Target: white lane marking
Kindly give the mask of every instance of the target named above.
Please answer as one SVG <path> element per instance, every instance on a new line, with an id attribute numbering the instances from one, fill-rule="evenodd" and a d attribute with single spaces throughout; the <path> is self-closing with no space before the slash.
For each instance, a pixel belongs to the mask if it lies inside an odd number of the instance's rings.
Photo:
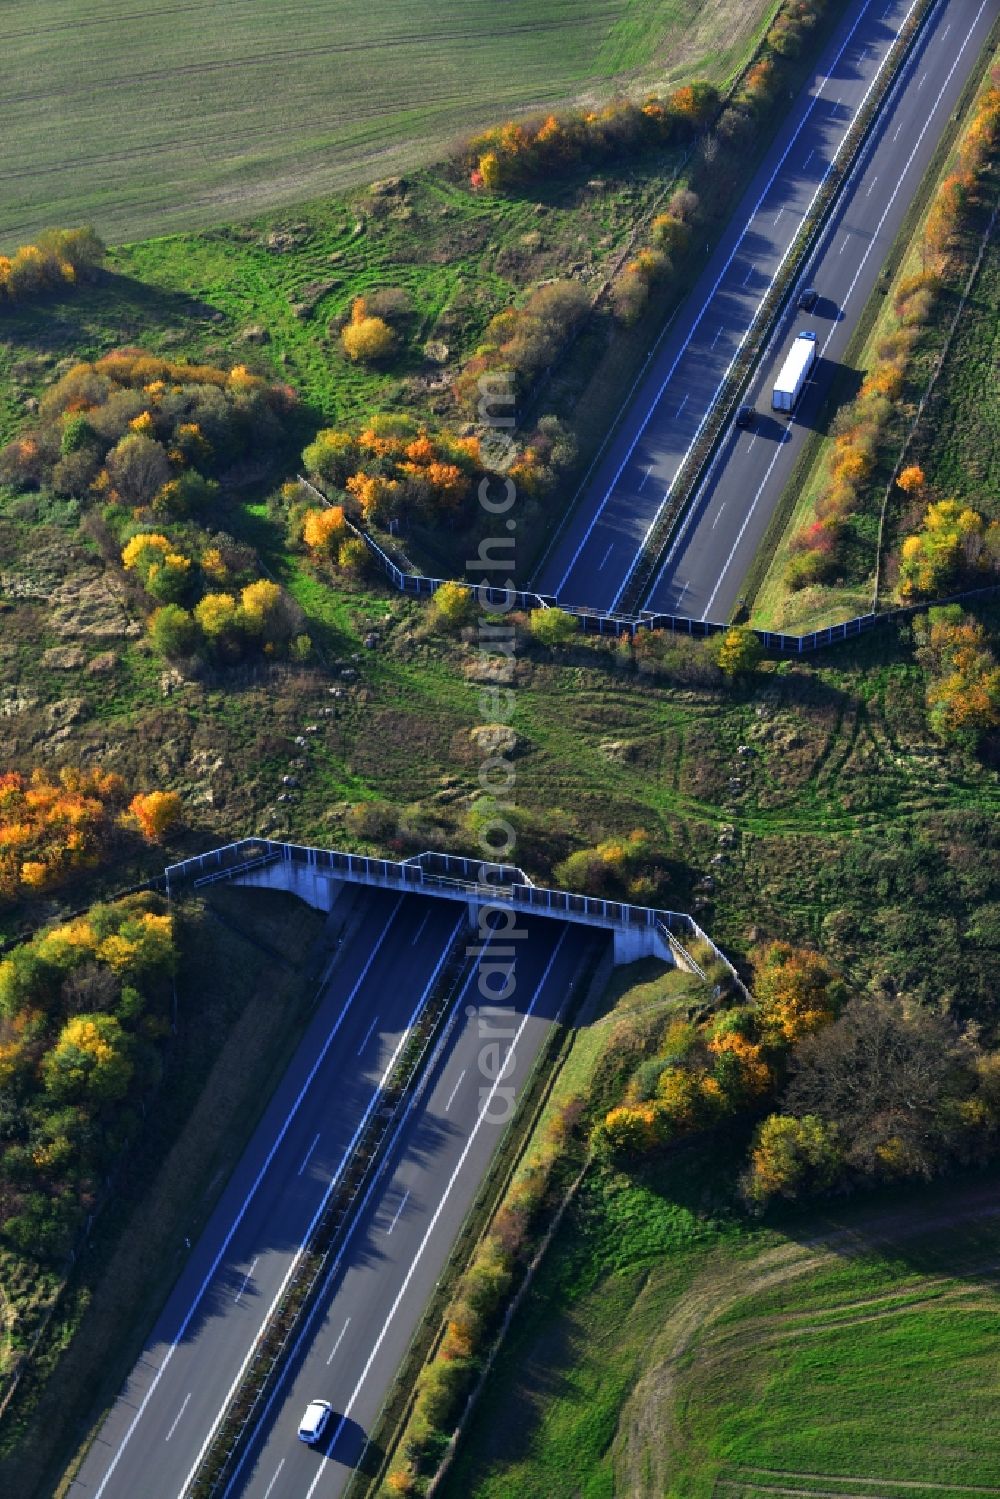
<path id="1" fill-rule="evenodd" d="M 258 1331 L 238 1369 L 213 1418 L 206 1438 L 178 1492 L 178 1499 L 184 1499 L 226 1409 L 253 1358 L 264 1331 L 301 1261 L 305 1246 L 310 1240 L 334 1192 L 359 1140 L 367 1127 L 400 1055 L 410 1038 L 411 1031 L 461 929 L 465 918 L 461 916 L 444 942 L 441 953 L 426 987 L 418 999 L 397 1044 L 345 1149 L 342 1156 L 289 1264 L 287 1271 L 261 1321 Z M 365 973 L 381 943 L 381 937 L 366 965 Z M 393 912 L 394 917 L 403 901 L 401 896 Z"/>
<path id="2" fill-rule="evenodd" d="M 726 502 L 724 502 L 720 508 L 712 525 L 713 530 L 716 528 L 726 507 Z"/>
<path id="3" fill-rule="evenodd" d="M 894 8 L 894 0 L 888 5 L 881 18 L 882 20 L 886 19 Z"/>
<path id="4" fill-rule="evenodd" d="M 873 191 L 878 179 L 877 176 L 873 178 L 868 190 L 867 189 L 866 197 L 871 195 L 872 191 Z"/>
<path id="5" fill-rule="evenodd" d="M 685 394 L 677 410 L 675 420 L 680 417 L 689 399 L 689 395 Z"/>
<path id="6" fill-rule="evenodd" d="M 285 1463 L 284 1457 L 280 1462 L 276 1471 L 264 1494 L 264 1499 L 268 1499 L 277 1482 L 279 1476 Z"/>
<path id="7" fill-rule="evenodd" d="M 951 28 L 951 22 L 945 28 L 940 38 L 943 42 Z"/>
<path id="8" fill-rule="evenodd" d="M 604 496 L 554 591 L 557 595 L 562 591 L 615 489 L 620 477 L 645 431 L 666 388 L 673 376 L 718 289 L 736 258 L 759 210 L 785 165 L 832 75 L 851 46 L 855 33 L 866 16 L 861 10 L 830 69 L 814 96 L 755 204 L 737 241 L 693 321 L 682 345 L 655 395 Z M 825 183 L 837 154 L 836 151 L 805 211 L 809 213 Z M 614 609 L 638 563 L 641 547 L 610 607 Z M 882 71 L 883 60 L 858 107 L 864 106 Z M 682 466 L 701 433 L 704 417 L 677 469 Z M 710 409 L 729 373 L 730 365 L 724 373 L 709 402 Z M 790 251 L 790 244 L 775 269 L 774 276 L 779 274 Z M 912 0 L 904 22 L 909 19 L 920 0 Z M 662 510 L 662 503 L 649 529 L 656 525 Z M 748 326 L 736 351 L 741 349 L 749 330 Z"/>
<path id="9" fill-rule="evenodd" d="M 609 544 L 609 545 L 605 553 L 599 566 L 599 571 L 603 569 L 607 562 L 614 548 L 615 543 L 613 542 Z"/>
<path id="10" fill-rule="evenodd" d="M 352 1318 L 348 1316 L 342 1329 L 336 1340 L 329 1356 L 326 1361 L 327 1367 L 331 1363 L 338 1350 Z"/>
<path id="11" fill-rule="evenodd" d="M 415 935 L 411 942 L 411 946 L 417 945 L 416 944 L 423 932 L 430 918 L 431 910 L 428 910 Z"/>
<path id="12" fill-rule="evenodd" d="M 190 1391 L 186 1396 L 164 1440 L 169 1442 L 192 1396 Z"/>
<path id="13" fill-rule="evenodd" d="M 802 170 L 805 170 L 808 166 L 812 158 L 815 153 L 815 148 L 812 148 L 809 153 L 803 164 Z"/>
<path id="14" fill-rule="evenodd" d="M 711 343 L 710 348 L 714 348 L 720 337 L 724 331 L 724 325 L 720 325 Z"/>
<path id="15" fill-rule="evenodd" d="M 340 1420 L 325 1450 L 325 1456 L 329 1459 L 343 1430 L 398 1310 L 405 1297 L 412 1279 L 437 1226 L 438 1222 L 484 1122 L 488 1119 L 495 1095 L 502 1082 L 499 1076 L 494 1082 L 472 1129 L 408 1269 L 406 1275 L 372 1348 L 357 1383 L 342 1412 Z M 566 936 L 565 928 L 554 949 L 512 1041 L 511 1050 L 515 1050 L 532 1015 Z M 317 1487 L 327 1475 L 321 1467 L 306 1493 L 304 1499 L 311 1499 Z"/>
<path id="16" fill-rule="evenodd" d="M 781 217 L 784 211 L 784 207 L 782 205 L 779 209 L 773 221 L 774 224 L 777 224 Z"/>
<path id="17" fill-rule="evenodd" d="M 649 478 L 652 470 L 652 463 L 647 468 L 639 487 L 639 493 L 642 490 Z"/>
<path id="18" fill-rule="evenodd" d="M 675 609 L 679 607 L 690 586 L 690 581 L 686 581 L 684 585 L 676 599 L 673 606 Z"/>
<path id="19" fill-rule="evenodd" d="M 897 139 L 903 128 L 903 124 L 901 122 L 897 127 L 892 138 L 894 142 Z"/>
<path id="20" fill-rule="evenodd" d="M 389 1163 L 395 1159 L 395 1152 L 413 1113 L 421 1103 L 427 1080 L 450 1037 L 452 1029 L 466 1001 L 467 996 L 478 971 L 478 965 L 473 963 L 449 1014 L 435 1047 L 382 1155 L 383 1167 L 372 1175 L 360 1203 L 356 1205 L 351 1225 L 341 1243 L 337 1258 L 327 1271 L 318 1294 L 313 1297 L 311 1306 L 284 1366 L 294 1365 L 305 1342 L 310 1336 L 311 1325 L 319 1310 L 326 1305 L 326 1294 L 338 1274 L 346 1252 Z M 243 1466 L 282 1389 L 283 1374 L 279 1373 L 278 1377 L 249 1440 L 243 1445 L 243 1454 L 238 1461 L 223 1497 L 228 1499 L 238 1484 Z M 492 932 L 483 945 L 484 954 L 493 938 Z"/>
<path id="21" fill-rule="evenodd" d="M 408 1188 L 401 1200 L 394 1216 L 389 1226 L 385 1231 L 387 1237 L 391 1235 L 401 1215 L 410 1194 Z"/>
<path id="22" fill-rule="evenodd" d="M 838 255 L 842 254 L 850 241 L 850 231 L 846 231 L 844 235 L 842 242 L 838 251 Z"/>
<path id="23" fill-rule="evenodd" d="M 634 554 L 633 559 L 618 591 L 608 607 L 608 612 L 613 612 L 617 607 L 644 553 L 649 538 L 656 528 L 671 493 L 677 474 L 681 472 L 699 438 L 720 391 L 724 385 L 753 327 L 753 318 L 738 341 L 730 362 L 708 401 L 704 412 L 687 449 L 679 463 L 670 486 L 660 506 L 650 522 L 641 544 Z M 734 258 L 738 252 L 743 239 L 750 229 L 757 207 L 748 221 L 729 259 L 717 278 L 709 295 L 698 314 L 687 340 L 678 353 L 652 405 L 647 412 L 633 441 L 632 448 L 639 440 L 652 417 L 658 402 L 685 352 L 692 336 Z M 832 170 L 843 144 L 844 136 L 839 147 L 834 151 L 830 161 L 820 179 L 813 196 L 803 212 L 806 217 L 810 213 Z M 595 517 L 560 585 L 560 589 L 565 582 L 591 530 L 610 499 L 620 471 L 603 499 Z M 776 178 L 810 113 L 812 105 L 806 114 L 764 189 L 763 198 Z M 863 110 L 880 77 L 889 52 L 879 65 L 857 107 L 859 113 Z M 780 274 L 795 242 L 791 241 L 784 251 L 775 268 L 770 282 L 762 293 L 762 297 L 766 296 L 775 280 Z M 861 19 L 860 15 L 833 65 L 836 67 L 847 48 Z M 917 0 L 911 0 L 911 5 L 901 25 L 905 25 L 915 8 Z M 823 85 L 814 97 L 814 103 L 819 100 L 823 88 L 831 77 L 827 74 Z M 656 587 L 666 567 L 666 562 L 658 575 Z M 633 450 L 630 448 L 625 461 Z M 646 596 L 651 596 L 652 590 Z M 989 1 L 983 0 L 984 5 Z"/>
<path id="24" fill-rule="evenodd" d="M 310 1145 L 297 1171 L 297 1175 L 301 1176 L 305 1170 L 307 1164 L 320 1138 L 320 1133 L 317 1133 Z"/>
<path id="25" fill-rule="evenodd" d="M 379 1017 L 377 1014 L 372 1020 L 370 1025 L 357 1051 L 356 1056 L 360 1058 L 378 1022 Z"/>
<path id="26" fill-rule="evenodd" d="M 921 75 L 917 85 L 918 90 L 922 87 L 927 75 L 926 70 L 925 73 Z"/>
<path id="27" fill-rule="evenodd" d="M 122 1455 L 177 1348 L 182 1342 L 188 1327 L 232 1240 L 255 1194 L 268 1171 L 303 1100 L 324 1060 L 392 925 L 404 899 L 401 895 L 397 900 L 382 931 L 374 944 L 360 976 L 353 987 L 311 1068 L 249 1191 L 246 1195 L 207 1273 L 181 1321 L 180 1327 L 112 1459 L 105 1475 L 95 1492 L 94 1499 L 100 1499 L 117 1467 Z"/>
<path id="28" fill-rule="evenodd" d="M 258 1262 L 260 1256 L 255 1257 L 244 1277 L 240 1289 L 234 1298 L 235 1303 L 239 1302 L 242 1296 Z M 301 1168 L 299 1173 L 301 1175 Z"/>
<path id="29" fill-rule="evenodd" d="M 747 452 L 750 452 L 757 439 L 758 434 L 755 432 L 748 445 Z"/>
<path id="30" fill-rule="evenodd" d="M 755 264 L 751 264 L 746 276 L 742 284 L 745 287 L 749 282 L 755 271 Z"/>
<path id="31" fill-rule="evenodd" d="M 467 1069 L 463 1069 L 458 1078 L 453 1088 L 445 1105 L 444 1112 L 448 1113 L 460 1086 L 466 1074 Z"/>
<path id="32" fill-rule="evenodd" d="M 786 442 L 790 439 L 790 430 L 786 429 L 777 445 L 771 462 L 748 510 L 732 548 L 703 614 L 701 619 L 706 619 L 725 576 L 746 531 L 761 496 Z"/>

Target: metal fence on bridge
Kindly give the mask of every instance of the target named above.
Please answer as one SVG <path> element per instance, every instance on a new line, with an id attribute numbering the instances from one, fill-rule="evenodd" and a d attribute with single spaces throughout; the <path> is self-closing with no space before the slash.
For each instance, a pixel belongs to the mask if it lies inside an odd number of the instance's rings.
<path id="1" fill-rule="evenodd" d="M 168 894 L 186 882 L 196 887 L 227 880 L 282 861 L 353 883 L 470 901 L 612 930 L 644 929 L 657 932 L 683 962 L 704 978 L 704 969 L 686 948 L 684 940 L 698 943 L 721 963 L 743 994 L 747 993 L 731 962 L 689 914 L 620 902 L 534 885 L 519 867 L 431 851 L 401 862 L 261 838 L 246 838 L 169 866 L 165 872 Z"/>

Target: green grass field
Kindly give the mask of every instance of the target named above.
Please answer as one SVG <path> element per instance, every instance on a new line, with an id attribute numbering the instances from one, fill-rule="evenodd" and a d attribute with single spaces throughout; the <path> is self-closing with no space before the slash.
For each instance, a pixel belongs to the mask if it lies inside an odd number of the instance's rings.
<path id="1" fill-rule="evenodd" d="M 90 222 L 112 242 L 236 218 L 429 160 L 454 140 L 504 115 L 582 96 L 605 97 L 620 85 L 669 82 L 696 72 L 721 83 L 740 62 L 772 0 L 504 0 L 466 0 L 445 7 L 427 0 L 385 0 L 376 7 L 359 0 L 228 1 L 221 5 L 177 4 L 137 9 L 114 0 L 37 0 L 30 8 L 6 7 L 0 22 L 0 48 L 6 63 L 4 168 L 0 174 L 0 248 L 12 247 L 46 225 Z"/>
<path id="2" fill-rule="evenodd" d="M 879 1206 L 860 1204 L 790 1217 L 779 1228 L 755 1227 L 730 1215 L 722 1183 L 728 1165 L 693 1152 L 677 1155 L 638 1184 L 616 1175 L 594 1175 L 571 1209 L 513 1330 L 443 1491 L 446 1499 L 651 1499 L 762 1499 L 784 1495 L 874 1499 L 916 1491 L 931 1496 L 1000 1494 L 1000 1441 L 992 1413 L 1000 1388 L 994 1351 L 1000 1247 L 996 1187 L 976 1182 L 951 1192 L 937 1189 Z"/>

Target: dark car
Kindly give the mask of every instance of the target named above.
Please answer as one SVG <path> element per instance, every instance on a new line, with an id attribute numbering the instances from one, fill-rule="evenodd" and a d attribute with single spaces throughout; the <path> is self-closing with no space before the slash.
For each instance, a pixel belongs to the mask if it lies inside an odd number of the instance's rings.
<path id="1" fill-rule="evenodd" d="M 742 405 L 738 409 L 735 419 L 735 423 L 737 427 L 744 428 L 751 427 L 754 423 L 756 414 L 754 406 Z"/>
<path id="2" fill-rule="evenodd" d="M 798 309 L 802 311 L 811 312 L 815 307 L 818 301 L 818 291 L 813 287 L 806 287 L 799 294 L 797 302 Z"/>

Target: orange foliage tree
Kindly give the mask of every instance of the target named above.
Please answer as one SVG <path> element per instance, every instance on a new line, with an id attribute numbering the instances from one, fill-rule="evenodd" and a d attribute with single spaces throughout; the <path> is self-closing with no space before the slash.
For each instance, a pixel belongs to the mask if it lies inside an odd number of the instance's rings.
<path id="1" fill-rule="evenodd" d="M 27 776 L 14 770 L 0 775 L 0 897 L 10 900 L 29 890 L 44 891 L 75 869 L 95 863 L 108 846 L 116 815 L 124 798 L 125 784 L 117 774 L 64 768 L 54 777 L 39 769 Z"/>
<path id="2" fill-rule="evenodd" d="M 182 810 L 181 798 L 177 792 L 154 791 L 147 793 L 137 793 L 129 804 L 127 815 L 133 819 L 148 842 L 159 842 L 166 833 L 180 821 Z"/>

